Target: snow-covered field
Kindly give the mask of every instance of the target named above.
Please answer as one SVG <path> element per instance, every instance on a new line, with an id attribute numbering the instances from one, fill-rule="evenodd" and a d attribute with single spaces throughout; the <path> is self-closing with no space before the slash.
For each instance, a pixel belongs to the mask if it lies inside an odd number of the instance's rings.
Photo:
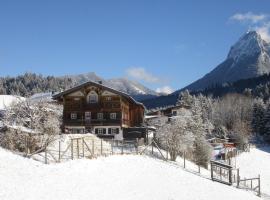
<path id="1" fill-rule="evenodd" d="M 243 178 L 252 178 L 257 177 L 260 173 L 261 179 L 262 192 L 268 194 L 270 197 L 270 146 L 266 147 L 256 148 L 251 148 L 250 152 L 246 152 L 241 154 L 237 158 L 236 163 L 238 168 L 240 168 L 240 176 Z"/>
<path id="2" fill-rule="evenodd" d="M 0 200 L 7 200 L 71 200 L 94 199 L 103 200 L 115 199 L 136 200 L 148 200 L 152 199 L 159 200 L 197 200 L 209 200 L 213 199 L 226 200 L 230 199 L 245 200 L 251 200 L 260 199 L 252 193 L 241 190 L 231 186 L 227 186 L 210 180 L 184 170 L 179 166 L 145 156 L 134 156 L 130 155 L 105 157 L 92 160 L 84 159 L 76 160 L 58 164 L 45 165 L 39 162 L 21 157 L 5 150 L 0 147 Z"/>
<path id="3" fill-rule="evenodd" d="M 14 103 L 24 100 L 24 98 L 22 97 L 10 95 L 0 95 L 0 110 L 4 110 L 5 108 L 9 106 L 13 103 Z"/>

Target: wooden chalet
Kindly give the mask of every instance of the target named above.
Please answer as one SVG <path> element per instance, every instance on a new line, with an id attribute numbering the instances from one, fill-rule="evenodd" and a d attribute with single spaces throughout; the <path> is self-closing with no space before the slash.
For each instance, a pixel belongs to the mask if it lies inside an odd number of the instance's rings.
<path id="1" fill-rule="evenodd" d="M 117 139 L 123 139 L 123 129 L 133 127 L 141 127 L 144 119 L 144 105 L 136 101 L 129 95 L 106 86 L 101 83 L 103 82 L 95 82 L 89 81 L 78 86 L 57 94 L 53 96 L 53 99 L 63 104 L 63 128 L 66 133 L 86 133 L 90 132 L 102 137 L 107 137 Z"/>

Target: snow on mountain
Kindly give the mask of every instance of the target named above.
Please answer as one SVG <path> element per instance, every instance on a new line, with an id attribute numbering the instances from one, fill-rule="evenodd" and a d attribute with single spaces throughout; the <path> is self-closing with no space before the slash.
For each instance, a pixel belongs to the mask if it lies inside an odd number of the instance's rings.
<path id="1" fill-rule="evenodd" d="M 126 93 L 130 95 L 135 96 L 139 95 L 142 96 L 142 95 L 149 96 L 147 95 L 157 96 L 160 94 L 156 92 L 155 91 L 150 89 L 135 81 L 129 80 L 125 78 L 119 78 L 107 79 L 107 80 L 98 76 L 93 72 L 90 72 L 90 73 L 75 75 L 67 75 L 64 77 L 68 77 L 72 79 L 76 84 L 80 84 L 84 82 L 90 81 L 94 81 L 97 82 L 102 81 L 102 85 L 103 84 L 110 87 L 115 89 Z"/>
<path id="2" fill-rule="evenodd" d="M 270 73 L 270 44 L 263 40 L 259 34 L 255 31 L 249 31 L 238 40 L 231 48 L 225 61 L 219 65 L 209 73 L 202 78 L 187 86 L 185 89 L 194 90 L 200 90 L 205 88 L 210 87 L 216 84 L 221 84 L 227 82 L 232 82 L 237 80 L 255 77 L 268 73 Z"/>
<path id="3" fill-rule="evenodd" d="M 25 98 L 17 96 L 11 95 L 0 95 L 0 110 L 4 110 L 13 103 L 16 103 L 20 101 L 23 101 Z"/>
<path id="4" fill-rule="evenodd" d="M 123 92 L 134 95 L 140 95 L 138 94 L 145 95 L 159 95 L 156 92 L 148 88 L 147 88 L 141 84 L 137 82 L 133 81 L 123 78 L 119 78 L 117 79 L 108 79 L 106 83 L 110 86 Z"/>
<path id="5" fill-rule="evenodd" d="M 57 164 L 47 165 L 25 158 L 19 156 L 0 148 L 0 200 L 20 200 L 24 199 L 33 200 L 51 200 L 55 199 L 76 200 L 92 199 L 105 200 L 115 199 L 122 200 L 146 200 L 153 199 L 157 200 L 172 199 L 194 200 L 195 199 L 206 200 L 213 199 L 226 200 L 230 199 L 245 200 L 259 200 L 260 198 L 249 192 L 215 182 L 184 170 L 178 166 L 159 160 L 143 156 L 133 156 L 129 155 L 105 157 L 91 160 L 87 159 L 83 159 Z"/>

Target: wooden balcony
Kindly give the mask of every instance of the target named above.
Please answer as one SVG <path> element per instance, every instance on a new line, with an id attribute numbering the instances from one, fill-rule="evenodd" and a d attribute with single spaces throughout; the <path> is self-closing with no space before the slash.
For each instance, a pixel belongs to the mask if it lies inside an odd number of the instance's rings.
<path id="1" fill-rule="evenodd" d="M 112 102 L 104 102 L 91 104 L 83 103 L 78 104 L 78 103 L 71 104 L 65 105 L 65 110 L 70 111 L 79 111 L 90 110 L 94 110 L 109 109 L 116 110 L 120 109 L 120 102 L 118 101 Z"/>
<path id="2" fill-rule="evenodd" d="M 121 119 L 90 119 L 92 120 L 76 119 L 73 120 L 69 119 L 64 119 L 63 122 L 64 125 L 67 126 L 107 126 L 114 125 L 118 126 L 121 125 Z"/>

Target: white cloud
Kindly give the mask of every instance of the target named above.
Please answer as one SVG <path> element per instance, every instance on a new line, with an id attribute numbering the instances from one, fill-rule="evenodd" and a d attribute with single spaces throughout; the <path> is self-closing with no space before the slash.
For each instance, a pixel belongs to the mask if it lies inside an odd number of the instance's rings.
<path id="1" fill-rule="evenodd" d="M 133 68 L 128 68 L 126 71 L 126 72 L 128 76 L 138 80 L 140 80 L 151 83 L 156 83 L 160 81 L 161 80 L 157 77 L 146 71 L 144 68 L 140 67 L 131 67 Z"/>
<path id="2" fill-rule="evenodd" d="M 171 94 L 174 90 L 169 86 L 164 86 L 159 88 L 158 89 L 157 87 L 156 92 L 160 93 Z"/>
<path id="3" fill-rule="evenodd" d="M 261 35 L 262 39 L 263 39 L 268 42 L 270 42 L 270 22 L 268 22 L 261 26 L 255 27 L 255 30 Z"/>
<path id="4" fill-rule="evenodd" d="M 237 13 L 229 18 L 232 20 L 243 22 L 250 22 L 254 24 L 265 20 L 267 17 L 267 15 L 263 14 L 255 14 L 251 12 L 246 12 L 248 13 Z"/>
<path id="5" fill-rule="evenodd" d="M 265 41 L 270 42 L 270 26 L 269 15 L 267 14 L 255 14 L 251 12 L 246 12 L 248 13 L 237 13 L 229 18 L 232 20 L 240 22 L 245 22 L 246 25 L 248 25 L 250 30 L 254 30 L 258 32 Z"/>

